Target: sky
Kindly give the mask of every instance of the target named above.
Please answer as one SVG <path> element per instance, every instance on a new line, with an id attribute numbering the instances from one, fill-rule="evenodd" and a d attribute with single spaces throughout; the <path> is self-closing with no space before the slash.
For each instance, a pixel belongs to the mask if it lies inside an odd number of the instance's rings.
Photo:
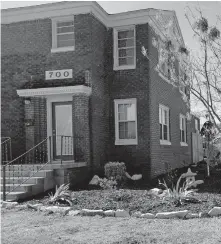
<path id="1" fill-rule="evenodd" d="M 106 12 L 111 14 L 116 13 L 129 11 L 142 9 L 149 8 L 161 9 L 166 10 L 175 10 L 186 46 L 192 50 L 199 51 L 199 45 L 197 44 L 197 40 L 193 37 L 193 33 L 187 20 L 185 16 L 186 11 L 189 6 L 194 12 L 195 7 L 200 8 L 204 15 L 208 20 L 210 25 L 217 25 L 217 15 L 221 16 L 221 1 L 161 1 L 97 1 L 103 7 Z M 54 1 L 1 1 L 1 9 L 21 7 L 56 2 Z M 200 106 L 199 104 L 195 104 L 196 108 Z"/>

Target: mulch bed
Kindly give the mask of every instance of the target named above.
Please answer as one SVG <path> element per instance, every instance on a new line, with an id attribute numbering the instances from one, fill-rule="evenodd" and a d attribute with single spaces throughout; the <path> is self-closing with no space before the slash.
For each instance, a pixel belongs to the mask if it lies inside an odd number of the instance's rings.
<path id="1" fill-rule="evenodd" d="M 199 203 L 187 203 L 180 206 L 176 206 L 171 203 L 165 202 L 161 199 L 150 194 L 148 190 L 143 190 L 143 188 L 137 189 L 104 190 L 87 190 L 73 191 L 72 194 L 73 205 L 73 209 L 78 210 L 85 209 L 98 209 L 107 210 L 112 209 L 114 210 L 119 209 L 123 209 L 127 210 L 131 213 L 138 211 L 140 211 L 143 213 L 151 213 L 155 214 L 159 212 L 175 211 L 184 210 L 188 210 L 193 213 L 206 212 L 210 210 L 214 207 L 221 207 L 221 172 L 218 173 L 208 178 L 204 178 L 204 184 L 199 185 L 199 191 L 196 193 L 194 193 L 194 197 L 202 201 Z M 48 205 L 48 197 L 42 197 L 37 199 L 27 201 L 32 204 L 39 203 L 43 203 L 44 205 Z M 61 204 L 60 206 L 65 206 Z"/>
<path id="2" fill-rule="evenodd" d="M 112 209 L 114 210 L 119 209 L 123 209 L 127 210 L 131 213 L 138 211 L 145 213 L 151 213 L 155 214 L 159 212 L 175 211 L 182 210 L 188 210 L 193 213 L 207 212 L 216 206 L 221 207 L 221 194 L 207 193 L 196 193 L 194 194 L 197 199 L 203 201 L 200 203 L 189 203 L 182 205 L 178 207 L 171 203 L 164 202 L 157 197 L 150 195 L 149 191 L 143 190 L 137 190 L 121 189 L 123 190 L 110 191 L 98 190 L 73 192 L 73 209 L 78 210 L 85 209 L 98 209 L 107 210 Z M 47 205 L 47 196 L 43 199 L 39 200 L 32 200 L 28 202 L 32 204 L 37 203 L 42 203 Z"/>

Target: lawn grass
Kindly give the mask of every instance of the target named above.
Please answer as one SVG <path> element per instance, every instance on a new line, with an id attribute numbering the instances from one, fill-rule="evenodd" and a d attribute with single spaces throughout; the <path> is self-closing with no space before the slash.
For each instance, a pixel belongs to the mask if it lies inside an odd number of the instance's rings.
<path id="1" fill-rule="evenodd" d="M 137 218 L 112 218 L 110 217 L 104 218 L 96 216 L 96 217 L 62 216 L 58 214 L 46 215 L 40 211 L 40 213 L 26 210 L 21 211 L 13 209 L 14 210 L 2 210 L 2 244 L 23 244 L 27 243 L 36 244 L 87 244 L 108 244 L 106 243 L 115 244 L 120 243 L 124 244 L 147 243 L 160 243 L 199 244 L 216 244 L 221 242 L 221 218 L 198 219 L 184 220 L 156 220 L 149 220 Z"/>

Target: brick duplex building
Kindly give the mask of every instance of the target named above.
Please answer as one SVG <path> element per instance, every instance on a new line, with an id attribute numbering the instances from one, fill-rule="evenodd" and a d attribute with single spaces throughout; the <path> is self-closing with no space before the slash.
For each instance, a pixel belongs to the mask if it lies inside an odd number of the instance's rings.
<path id="1" fill-rule="evenodd" d="M 59 135 L 78 137 L 78 145 L 80 149 L 79 160 L 84 160 L 91 169 L 95 172 L 103 167 L 107 161 L 122 161 L 148 178 L 163 173 L 170 167 L 181 167 L 183 162 L 191 163 L 191 133 L 196 131 L 194 123 L 186 117 L 190 112 L 188 107 L 182 98 L 185 92 L 181 87 L 174 88 L 167 77 L 168 71 L 164 66 L 165 76 L 154 68 L 159 61 L 159 51 L 153 44 L 153 40 L 164 40 L 161 28 L 156 21 L 159 12 L 165 19 L 165 24 L 171 20 L 174 33 L 173 42 L 179 37 L 180 42 L 184 45 L 177 19 L 174 11 L 161 11 L 153 9 L 141 10 L 109 15 L 95 2 L 63 2 L 22 8 L 2 10 L 2 136 L 8 136 L 12 138 L 13 157 L 17 156 L 28 150 L 48 136 L 54 136 L 51 151 L 53 159 L 60 159 Z M 147 49 L 148 55 L 153 58 L 148 60 L 141 52 L 143 46 Z M 73 155 L 72 148 L 68 154 Z M 187 89 L 185 96 L 189 97 Z"/>

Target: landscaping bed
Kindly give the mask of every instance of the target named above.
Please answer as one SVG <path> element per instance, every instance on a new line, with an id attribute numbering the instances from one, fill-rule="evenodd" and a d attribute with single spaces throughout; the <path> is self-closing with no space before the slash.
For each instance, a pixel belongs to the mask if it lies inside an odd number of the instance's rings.
<path id="1" fill-rule="evenodd" d="M 162 199 L 151 194 L 146 190 L 137 190 L 123 189 L 119 190 L 100 190 L 82 191 L 72 192 L 72 199 L 73 204 L 72 208 L 75 210 L 88 209 L 98 209 L 107 210 L 112 209 L 114 210 L 119 209 L 123 209 L 128 210 L 131 214 L 137 211 L 141 211 L 143 213 L 151 213 L 155 214 L 159 212 L 163 212 L 184 210 L 188 210 L 193 213 L 207 212 L 214 207 L 221 207 L 221 194 L 207 193 L 195 193 L 193 196 L 202 202 L 198 203 L 190 203 L 184 204 L 180 206 L 176 206 L 172 203 L 163 201 Z M 32 200 L 28 202 L 31 204 L 42 203 L 45 205 L 49 205 L 48 200 L 48 196 L 44 198 L 39 200 Z M 64 206 L 62 203 L 60 206 Z"/>

